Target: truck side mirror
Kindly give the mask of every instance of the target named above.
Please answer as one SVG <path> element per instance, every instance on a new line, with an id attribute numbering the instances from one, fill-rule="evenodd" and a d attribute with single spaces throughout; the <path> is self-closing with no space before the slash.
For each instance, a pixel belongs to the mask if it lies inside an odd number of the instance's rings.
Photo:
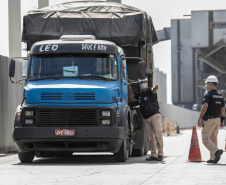
<path id="1" fill-rule="evenodd" d="M 138 74 L 139 79 L 145 79 L 146 77 L 146 62 L 144 61 L 140 61 L 138 65 L 139 76 Z"/>
<path id="2" fill-rule="evenodd" d="M 10 63 L 9 70 L 9 77 L 14 77 L 15 75 L 15 60 L 12 59 Z"/>

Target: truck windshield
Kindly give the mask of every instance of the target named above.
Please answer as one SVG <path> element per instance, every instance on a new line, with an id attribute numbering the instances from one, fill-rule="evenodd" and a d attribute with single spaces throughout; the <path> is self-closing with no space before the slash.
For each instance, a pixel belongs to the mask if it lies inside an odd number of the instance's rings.
<path id="1" fill-rule="evenodd" d="M 68 78 L 92 79 L 99 80 L 118 80 L 118 69 L 117 60 L 115 56 L 116 55 L 106 54 L 67 54 L 56 54 L 34 55 L 31 57 L 31 61 L 29 71 L 28 80 L 38 80 L 51 78 L 55 79 Z"/>

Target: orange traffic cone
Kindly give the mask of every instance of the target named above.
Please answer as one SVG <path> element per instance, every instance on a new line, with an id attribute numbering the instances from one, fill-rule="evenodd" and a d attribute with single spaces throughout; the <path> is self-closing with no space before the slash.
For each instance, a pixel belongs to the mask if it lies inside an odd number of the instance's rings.
<path id="1" fill-rule="evenodd" d="M 199 143 L 196 130 L 196 126 L 194 126 L 193 129 L 192 137 L 191 139 L 191 143 L 190 147 L 189 156 L 188 158 L 190 162 L 203 162 L 202 159 L 200 149 L 199 147 Z"/>

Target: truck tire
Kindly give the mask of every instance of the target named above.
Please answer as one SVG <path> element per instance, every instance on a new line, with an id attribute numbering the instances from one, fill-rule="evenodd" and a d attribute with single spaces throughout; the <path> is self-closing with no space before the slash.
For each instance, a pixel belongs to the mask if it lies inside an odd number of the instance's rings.
<path id="1" fill-rule="evenodd" d="M 23 153 L 19 152 L 18 154 L 19 160 L 20 158 L 21 163 L 31 163 L 33 161 L 34 157 L 34 153 L 30 152 L 25 152 Z"/>
<path id="2" fill-rule="evenodd" d="M 144 143 L 142 149 L 133 149 L 132 156 L 139 157 L 137 156 L 142 156 L 147 154 L 149 150 L 148 141 L 147 143 L 147 138 L 145 130 L 144 129 L 145 134 L 144 132 Z"/>
<path id="3" fill-rule="evenodd" d="M 147 136 L 145 140 L 144 147 L 144 155 L 146 155 L 147 154 L 149 150 L 148 141 L 146 140 L 148 140 Z M 146 134 L 144 135 L 146 136 Z"/>
<path id="4" fill-rule="evenodd" d="M 145 152 L 144 149 L 145 151 L 145 139 L 143 144 L 142 142 L 142 147 L 139 149 L 133 149 L 132 154 L 132 156 L 137 157 L 143 156 Z M 143 136 L 144 134 L 144 138 L 146 134 L 144 132 Z"/>
<path id="5" fill-rule="evenodd" d="M 141 129 L 137 130 L 135 137 L 134 137 L 136 145 L 132 151 L 132 156 L 137 157 L 143 156 L 145 152 L 145 139 L 146 135 L 144 126 L 141 126 Z M 138 117 L 137 113 L 134 113 L 133 118 L 132 120 L 134 125 L 138 125 L 141 124 Z"/>
<path id="6" fill-rule="evenodd" d="M 126 140 L 124 140 L 121 145 L 120 150 L 116 153 L 114 153 L 114 158 L 116 162 L 125 162 L 128 158 L 128 151 L 126 143 Z"/>
<path id="7" fill-rule="evenodd" d="M 120 150 L 116 153 L 114 153 L 114 158 L 116 162 L 124 162 L 128 159 L 130 151 L 130 146 L 127 146 L 127 145 L 129 142 L 130 135 L 130 131 L 128 123 L 128 119 L 127 118 L 126 129 L 126 140 L 125 138 L 121 145 Z"/>
<path id="8" fill-rule="evenodd" d="M 144 147 L 141 148 L 143 149 L 133 149 L 132 154 L 132 156 L 136 157 L 143 156 L 144 152 Z"/>
<path id="9" fill-rule="evenodd" d="M 148 153 L 149 149 L 148 140 L 146 132 L 146 128 L 144 126 L 144 155 L 146 155 Z"/>

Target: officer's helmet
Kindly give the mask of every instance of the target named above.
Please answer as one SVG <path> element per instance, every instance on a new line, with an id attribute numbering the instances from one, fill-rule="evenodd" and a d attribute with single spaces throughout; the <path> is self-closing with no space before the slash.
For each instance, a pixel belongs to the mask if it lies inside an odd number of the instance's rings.
<path id="1" fill-rule="evenodd" d="M 218 84 L 218 80 L 216 76 L 212 75 L 211 75 L 206 79 L 205 83 L 207 83 L 210 82 L 208 83 L 214 82 Z"/>

